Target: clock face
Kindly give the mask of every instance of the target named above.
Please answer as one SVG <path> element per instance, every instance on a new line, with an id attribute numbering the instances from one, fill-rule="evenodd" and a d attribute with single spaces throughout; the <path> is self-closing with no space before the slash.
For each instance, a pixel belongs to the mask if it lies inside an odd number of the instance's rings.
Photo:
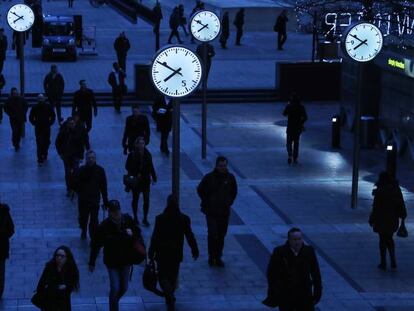
<path id="1" fill-rule="evenodd" d="M 220 30 L 220 21 L 217 15 L 210 11 L 205 10 L 199 11 L 192 17 L 190 24 L 190 28 L 191 32 L 195 39 L 200 40 L 198 41 L 206 42 L 214 40 L 219 34 Z"/>
<path id="2" fill-rule="evenodd" d="M 19 32 L 23 32 L 30 29 L 32 27 L 35 18 L 32 9 L 28 6 L 24 4 L 16 4 L 10 8 L 7 14 L 7 21 L 10 27 L 14 30 Z"/>
<path id="3" fill-rule="evenodd" d="M 152 80 L 156 88 L 163 94 L 167 96 L 177 98 L 186 96 L 193 92 L 198 86 L 202 78 L 202 68 L 201 63 L 197 55 L 190 50 L 182 46 L 170 46 L 158 52 L 152 64 L 151 71 Z"/>
<path id="4" fill-rule="evenodd" d="M 366 62 L 370 61 L 376 57 L 382 49 L 383 45 L 383 37 L 381 31 L 374 25 L 370 23 L 363 22 L 351 27 L 347 33 L 345 37 L 344 46 L 346 52 L 350 57 L 356 61 L 361 62 Z"/>

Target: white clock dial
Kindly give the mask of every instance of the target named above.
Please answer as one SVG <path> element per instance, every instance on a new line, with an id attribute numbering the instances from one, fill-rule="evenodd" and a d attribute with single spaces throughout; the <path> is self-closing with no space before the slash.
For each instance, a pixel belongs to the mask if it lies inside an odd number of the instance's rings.
<path id="1" fill-rule="evenodd" d="M 197 55 L 190 50 L 182 46 L 170 46 L 157 53 L 151 67 L 151 74 L 152 80 L 156 88 L 163 94 L 167 96 L 177 98 L 186 96 L 193 92 L 198 86 L 202 78 L 202 65 Z"/>
<path id="2" fill-rule="evenodd" d="M 361 62 L 367 62 L 373 60 L 380 52 L 383 46 L 383 36 L 381 31 L 375 25 L 366 22 L 362 22 L 351 27 L 349 31 L 346 34 L 344 43 L 344 47 L 346 52 L 350 57 L 356 61 Z"/>
<path id="3" fill-rule="evenodd" d="M 24 4 L 16 4 L 10 8 L 7 14 L 7 21 L 10 27 L 14 30 L 19 32 L 23 32 L 28 30 L 32 27 L 35 18 L 32 9 L 28 6 Z"/>
<path id="4" fill-rule="evenodd" d="M 214 40 L 218 36 L 220 32 L 221 24 L 220 26 L 220 21 L 218 17 L 215 13 L 205 10 L 196 12 L 191 19 L 190 25 L 190 29 L 192 34 L 194 38 L 202 42 L 206 42 Z"/>

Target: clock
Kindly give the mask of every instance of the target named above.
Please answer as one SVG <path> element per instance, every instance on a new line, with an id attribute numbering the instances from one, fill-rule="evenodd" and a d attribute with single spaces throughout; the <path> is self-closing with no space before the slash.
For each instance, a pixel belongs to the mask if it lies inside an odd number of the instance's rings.
<path id="1" fill-rule="evenodd" d="M 214 40 L 218 36 L 220 32 L 221 25 L 218 16 L 214 13 L 210 11 L 206 10 L 202 10 L 195 13 L 192 17 L 190 23 L 190 29 L 192 34 L 194 38 L 202 42 L 206 42 Z"/>
<path id="2" fill-rule="evenodd" d="M 343 44 L 343 48 L 346 54 L 352 59 L 358 62 L 367 62 L 373 60 L 380 52 L 383 46 L 383 36 L 381 30 L 373 24 L 366 22 L 362 22 L 351 26 L 345 34 Z"/>
<path id="3" fill-rule="evenodd" d="M 32 9 L 28 5 L 22 4 L 16 4 L 10 8 L 7 14 L 7 21 L 10 27 L 14 30 L 18 32 L 23 32 L 29 30 L 32 26 L 34 22 L 35 17 Z"/>
<path id="4" fill-rule="evenodd" d="M 176 45 L 172 46 L 168 46 L 158 52 L 154 58 L 151 68 L 151 78 L 156 88 L 163 94 L 169 97 L 178 98 L 186 96 L 192 93 L 199 85 L 202 78 L 202 66 L 199 57 L 192 51 L 180 45 Z"/>

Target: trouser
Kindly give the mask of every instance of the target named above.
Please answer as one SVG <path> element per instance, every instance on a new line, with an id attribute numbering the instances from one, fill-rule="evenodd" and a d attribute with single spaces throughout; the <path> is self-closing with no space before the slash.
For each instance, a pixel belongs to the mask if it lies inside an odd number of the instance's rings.
<path id="1" fill-rule="evenodd" d="M 0 297 L 1 299 L 4 291 L 5 285 L 5 266 L 6 260 L 4 259 L 0 259 Z"/>
<path id="2" fill-rule="evenodd" d="M 168 142 L 169 132 L 171 131 L 165 130 L 161 130 L 161 139 L 160 148 L 161 152 L 169 152 L 168 146 Z"/>
<path id="3" fill-rule="evenodd" d="M 123 69 L 124 73 L 126 73 L 126 53 L 117 53 L 117 57 L 119 66 Z"/>
<path id="4" fill-rule="evenodd" d="M 171 31 L 170 35 L 168 39 L 168 43 L 171 44 L 171 41 L 174 35 L 176 37 L 179 43 L 183 43 L 182 42 L 179 36 L 178 28 L 173 28 L 175 29 L 171 29 Z"/>
<path id="5" fill-rule="evenodd" d="M 177 287 L 178 276 L 180 267 L 180 261 L 172 260 L 166 257 L 165 259 L 157 261 L 158 269 L 159 284 L 164 292 L 167 306 L 173 306 L 175 303 L 175 298 L 174 293 Z"/>
<path id="6" fill-rule="evenodd" d="M 68 7 L 71 8 L 73 7 L 73 0 L 68 0 Z"/>
<path id="7" fill-rule="evenodd" d="M 91 112 L 87 114 L 81 114 L 80 117 L 81 121 L 85 123 L 86 129 L 88 133 L 91 130 L 92 126 L 92 112 Z"/>
<path id="8" fill-rule="evenodd" d="M 14 147 L 20 147 L 20 141 L 22 137 L 23 133 L 23 130 L 24 122 L 20 122 L 13 119 L 10 119 L 10 123 L 12 132 L 12 143 Z"/>
<path id="9" fill-rule="evenodd" d="M 379 233 L 379 245 L 381 261 L 381 264 L 386 264 L 386 251 L 388 250 L 390 256 L 391 264 L 394 265 L 396 264 L 395 250 L 395 246 L 392 233 Z"/>
<path id="10" fill-rule="evenodd" d="M 75 158 L 73 159 L 67 159 L 63 158 L 63 162 L 65 171 L 65 181 L 67 190 L 72 190 L 71 185 L 74 173 L 79 167 L 80 160 Z"/>
<path id="11" fill-rule="evenodd" d="M 88 226 L 89 222 L 89 235 L 91 239 L 93 239 L 99 224 L 99 203 L 93 202 L 89 202 L 84 200 L 78 199 L 79 221 L 79 225 L 82 231 L 86 233 Z"/>
<path id="12" fill-rule="evenodd" d="M 59 122 L 60 122 L 62 118 L 61 111 L 61 98 L 59 97 L 50 97 L 48 98 L 51 105 L 56 108 L 56 114 Z"/>
<path id="13" fill-rule="evenodd" d="M 50 127 L 41 128 L 37 127 L 35 127 L 35 131 L 37 150 L 37 156 L 38 162 L 41 162 L 47 159 L 48 153 L 48 149 L 50 145 Z"/>
<path id="14" fill-rule="evenodd" d="M 222 48 L 226 48 L 226 45 L 228 37 L 221 37 L 220 40 L 219 39 Z"/>
<path id="15" fill-rule="evenodd" d="M 182 27 L 183 31 L 187 37 L 188 35 L 188 34 L 185 24 L 181 24 L 180 26 Z"/>
<path id="16" fill-rule="evenodd" d="M 4 65 L 4 59 L 0 59 L 0 74 L 2 72 Z"/>
<path id="17" fill-rule="evenodd" d="M 287 39 L 287 35 L 286 31 L 279 31 L 278 34 L 278 49 L 284 48 L 283 47 L 283 46 Z"/>
<path id="18" fill-rule="evenodd" d="M 209 258 L 216 259 L 221 259 L 223 253 L 224 243 L 225 237 L 227 232 L 229 220 L 229 216 L 214 216 L 208 215 L 206 216 L 208 231 L 208 248 Z"/>
<path id="19" fill-rule="evenodd" d="M 128 280 L 131 268 L 132 266 L 129 265 L 118 268 L 111 268 L 107 267 L 109 276 L 110 283 L 109 306 L 109 311 L 119 311 L 119 301 L 126 292 L 128 288 Z"/>
<path id="20" fill-rule="evenodd" d="M 299 149 L 300 133 L 287 133 L 287 138 L 286 145 L 289 158 L 293 156 L 293 158 L 295 161 L 298 157 Z M 292 145 L 293 147 L 293 153 L 292 150 Z"/>
<path id="21" fill-rule="evenodd" d="M 143 196 L 143 208 L 144 220 L 147 220 L 147 218 L 149 210 L 150 187 L 150 185 L 145 185 L 145 186 L 137 188 L 132 190 L 132 197 L 133 195 L 132 202 L 132 206 L 134 219 L 136 220 L 138 219 L 137 214 L 139 197 L 142 192 Z"/>
<path id="22" fill-rule="evenodd" d="M 116 110 L 120 110 L 122 103 L 123 96 L 122 91 L 121 89 L 120 91 L 120 87 L 118 87 L 119 89 L 112 90 L 112 95 L 114 107 Z"/>
<path id="23" fill-rule="evenodd" d="M 236 38 L 236 44 L 241 44 L 241 40 L 243 33 L 243 28 L 241 27 L 237 27 Z"/>

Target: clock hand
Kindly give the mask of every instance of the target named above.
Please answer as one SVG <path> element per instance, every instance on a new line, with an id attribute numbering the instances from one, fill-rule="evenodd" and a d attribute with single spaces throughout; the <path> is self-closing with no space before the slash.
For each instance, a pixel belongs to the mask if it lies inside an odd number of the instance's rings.
<path id="1" fill-rule="evenodd" d="M 364 40 L 359 39 L 357 35 L 354 35 L 350 34 L 350 36 L 356 39 L 361 42 Z"/>
<path id="2" fill-rule="evenodd" d="M 205 25 L 196 32 L 199 32 L 205 28 L 208 28 L 208 24 Z"/>
<path id="3" fill-rule="evenodd" d="M 181 76 L 183 75 L 179 72 L 183 69 L 181 67 L 179 68 L 171 74 L 166 78 L 165 77 L 164 82 L 166 82 L 175 75 L 178 74 L 182 75 Z"/>
<path id="4" fill-rule="evenodd" d="M 22 16 L 17 15 L 15 12 L 11 12 L 11 13 L 20 18 Z"/>
<path id="5" fill-rule="evenodd" d="M 168 66 L 166 62 L 160 62 L 158 61 L 156 62 L 171 70 L 172 71 L 176 72 L 176 70 L 169 66 Z"/>
<path id="6" fill-rule="evenodd" d="M 362 43 L 359 44 L 355 47 L 352 49 L 355 50 L 359 48 L 359 47 L 365 44 L 365 45 L 369 45 L 367 43 L 367 39 L 364 40 L 360 42 Z"/>
<path id="7" fill-rule="evenodd" d="M 16 23 L 18 20 L 23 19 L 24 19 L 23 16 L 20 16 L 20 17 L 13 21 L 13 23 Z"/>

